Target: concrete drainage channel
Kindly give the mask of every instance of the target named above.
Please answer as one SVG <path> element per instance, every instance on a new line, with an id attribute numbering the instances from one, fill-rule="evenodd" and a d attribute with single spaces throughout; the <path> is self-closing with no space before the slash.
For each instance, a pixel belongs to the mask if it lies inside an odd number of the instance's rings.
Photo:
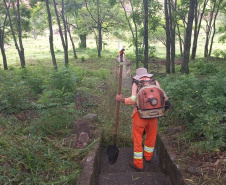
<path id="1" fill-rule="evenodd" d="M 103 184 L 104 181 L 101 183 L 98 182 L 101 165 L 101 163 L 105 151 L 101 146 L 102 131 L 98 131 L 95 135 L 96 142 L 94 144 L 92 148 L 88 154 L 86 159 L 84 163 L 83 169 L 77 181 L 76 185 L 96 185 Z M 158 136 L 156 142 L 156 146 L 158 153 L 159 160 L 161 171 L 168 175 L 168 178 L 169 176 L 171 182 L 168 184 L 177 185 L 185 185 L 185 182 L 184 182 L 181 174 L 177 167 L 174 163 L 172 158 L 169 154 L 166 147 L 165 148 L 163 136 L 159 135 Z M 130 173 L 131 176 L 132 174 L 133 180 L 133 184 L 136 184 L 135 181 L 136 179 L 140 178 L 138 183 L 137 184 L 147 184 L 147 179 L 150 178 L 150 180 L 148 184 L 152 185 L 151 181 L 153 178 L 153 174 L 155 175 L 155 172 L 150 176 L 149 174 L 146 174 L 142 172 L 129 172 L 128 170 L 124 170 L 127 172 L 123 174 L 122 180 L 122 184 L 126 185 L 126 182 L 123 182 L 123 178 L 125 179 L 127 174 Z M 119 174 L 120 176 L 120 168 L 123 168 L 122 161 L 119 161 L 120 164 L 117 164 L 117 160 L 116 164 L 112 165 L 112 169 L 114 172 L 114 165 L 118 166 L 118 172 L 116 177 L 116 181 L 118 177 L 120 179 Z M 114 182 L 110 183 L 109 182 L 105 184 L 107 185 L 112 184 L 118 185 L 118 182 Z M 115 178 L 112 173 L 111 175 L 110 173 L 110 177 L 109 176 L 103 177 L 105 178 Z M 143 183 L 142 178 L 146 180 Z M 140 176 L 136 177 L 137 174 L 140 174 Z M 105 164 L 105 169 L 103 170 L 106 170 L 106 166 Z M 161 178 L 161 176 L 157 178 Z M 127 184 L 130 185 L 131 183 Z"/>

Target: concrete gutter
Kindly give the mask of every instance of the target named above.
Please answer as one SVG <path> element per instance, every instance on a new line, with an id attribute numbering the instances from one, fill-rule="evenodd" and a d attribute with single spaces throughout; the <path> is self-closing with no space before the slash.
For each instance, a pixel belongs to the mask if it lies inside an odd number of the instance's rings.
<path id="1" fill-rule="evenodd" d="M 98 175 L 99 171 L 101 151 L 101 150 L 102 131 L 102 130 L 96 133 L 94 137 L 96 141 L 91 149 L 88 154 L 84 163 L 82 171 L 79 176 L 78 181 L 77 179 L 76 185 L 96 185 Z"/>
<path id="2" fill-rule="evenodd" d="M 100 164 L 101 149 L 102 131 L 98 131 L 95 135 L 96 140 L 97 140 L 88 154 L 83 166 L 83 168 L 76 183 L 76 185 L 96 185 L 99 172 Z M 169 148 L 167 148 L 167 144 L 164 138 L 161 134 L 157 134 L 156 144 L 155 148 L 156 147 L 158 151 L 160 165 L 163 172 L 169 175 L 171 179 L 173 185 L 186 185 L 184 181 L 182 175 L 180 171 L 174 162 L 173 158 L 174 157 L 170 156 Z"/>
<path id="3" fill-rule="evenodd" d="M 169 149 L 167 141 L 165 140 L 163 135 L 159 134 L 157 135 L 156 144 L 155 148 L 156 147 L 158 152 L 160 165 L 163 172 L 169 175 L 173 185 L 185 185 L 185 183 L 183 179 L 182 175 L 180 171 L 174 162 L 173 156 L 170 153 L 170 149 Z"/>

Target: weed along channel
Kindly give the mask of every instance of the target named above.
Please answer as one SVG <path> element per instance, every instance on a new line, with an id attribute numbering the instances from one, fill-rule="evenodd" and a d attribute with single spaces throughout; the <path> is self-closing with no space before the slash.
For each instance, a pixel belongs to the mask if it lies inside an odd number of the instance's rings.
<path id="1" fill-rule="evenodd" d="M 185 184 L 181 174 L 174 162 L 164 143 L 165 141 L 161 139 L 160 135 L 157 136 L 156 144 L 153 157 L 151 161 L 144 161 L 144 169 L 142 172 L 138 172 L 137 170 L 130 167 L 129 162 L 133 160 L 133 149 L 131 141 L 131 121 L 126 118 L 128 114 L 126 112 L 131 111 L 129 112 L 133 111 L 124 105 L 120 105 L 119 121 L 119 125 L 118 134 L 116 140 L 117 146 L 119 151 L 117 153 L 117 158 L 109 161 L 109 155 L 115 155 L 107 152 L 114 152 L 114 149 L 110 149 L 106 145 L 106 131 L 109 138 L 107 138 L 108 142 L 113 144 L 115 138 L 114 127 L 112 125 L 110 130 L 99 132 L 96 137 L 101 139 L 95 144 L 93 149 L 88 155 L 86 160 L 82 171 L 76 184 L 79 185 L 117 185 L 123 184 L 126 185 L 134 185 L 143 184 L 150 185 L 154 184 L 165 185 L 181 185 Z M 120 76 L 120 67 L 123 68 L 122 79 L 122 93 L 129 95 L 132 84 L 132 80 L 130 72 L 130 67 L 129 62 L 125 61 L 120 66 L 117 62 L 115 73 L 116 72 L 115 76 Z M 112 93 L 110 96 L 114 96 L 116 91 L 112 89 L 108 91 Z M 116 106 L 114 98 L 109 104 Z M 115 115 L 112 115 L 112 119 L 115 119 Z M 126 129 L 130 129 L 124 133 Z M 117 86 L 116 84 L 111 87 Z"/>

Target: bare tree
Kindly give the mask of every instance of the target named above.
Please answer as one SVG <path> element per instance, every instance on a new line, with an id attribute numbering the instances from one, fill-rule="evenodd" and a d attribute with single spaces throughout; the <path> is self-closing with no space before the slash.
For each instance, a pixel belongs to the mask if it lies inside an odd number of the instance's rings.
<path id="1" fill-rule="evenodd" d="M 51 14 L 49 6 L 49 0 L 45 0 L 48 17 L 49 31 L 50 32 L 49 39 L 50 48 L 52 59 L 53 65 L 55 70 L 57 70 L 57 65 L 54 51 L 53 38 L 53 32 L 52 25 Z"/>
<path id="2" fill-rule="evenodd" d="M 190 52 L 191 42 L 192 28 L 194 16 L 195 2 L 197 0 L 190 0 L 190 4 L 188 16 L 188 21 L 186 31 L 184 47 L 184 52 L 183 59 L 181 67 L 181 73 L 189 74 L 189 66 L 188 68 L 189 60 Z"/>
<path id="3" fill-rule="evenodd" d="M 53 3 L 55 12 L 57 19 L 58 26 L 61 39 L 62 45 L 64 50 L 64 54 L 65 66 L 68 66 L 69 62 L 68 55 L 68 44 L 67 33 L 67 29 L 65 17 L 64 12 L 64 0 L 61 1 L 61 17 L 63 22 L 64 32 L 64 36 L 63 33 L 61 26 L 59 15 L 58 10 L 57 12 L 56 2 L 57 1 L 53 0 Z"/>
<path id="4" fill-rule="evenodd" d="M 103 19 L 105 16 L 107 12 L 107 10 L 104 14 L 102 19 L 101 20 L 100 9 L 100 4 L 99 0 L 97 0 L 97 20 L 96 20 L 91 12 L 88 7 L 87 0 L 85 0 L 86 4 L 86 8 L 90 15 L 93 21 L 97 24 L 98 36 L 97 35 L 94 30 L 93 28 L 93 31 L 96 36 L 96 41 L 98 52 L 98 57 L 101 57 L 102 45 L 102 27 Z"/>
<path id="5" fill-rule="evenodd" d="M 77 59 L 77 56 L 75 47 L 71 33 L 69 21 L 67 21 L 67 29 L 70 39 L 72 46 L 73 50 L 74 58 Z"/>
<path id="6" fill-rule="evenodd" d="M 3 61 L 4 70 L 8 70 L 7 61 L 7 60 L 4 47 L 4 39 L 5 29 L 7 17 L 7 15 L 6 13 L 3 24 L 4 25 L 0 26 L 0 47 L 2 55 Z"/>
<path id="7" fill-rule="evenodd" d="M 170 41 L 171 43 L 170 38 L 170 29 L 169 14 L 169 5 L 168 0 L 164 0 L 164 4 L 165 16 L 166 23 L 165 27 L 166 33 L 166 73 L 170 73 Z"/>
<path id="8" fill-rule="evenodd" d="M 195 21 L 194 36 L 192 50 L 192 54 L 191 59 L 194 60 L 196 56 L 197 44 L 199 33 L 201 25 L 202 19 L 203 19 L 203 15 L 205 11 L 206 6 L 208 2 L 208 0 L 204 0 L 202 12 L 200 13 L 199 14 L 198 7 L 198 1 L 195 2 Z"/>
<path id="9" fill-rule="evenodd" d="M 169 0 L 170 4 L 169 9 L 169 13 L 170 17 L 169 15 L 170 27 L 170 35 L 171 43 L 170 41 L 171 48 L 170 46 L 171 52 L 171 56 L 170 60 L 171 66 L 171 72 L 174 73 L 175 73 L 175 30 L 176 24 L 174 18 L 174 13 L 176 9 L 177 1 L 178 0 L 175 0 L 175 4 L 173 1 L 174 0 Z"/>
<path id="10" fill-rule="evenodd" d="M 215 35 L 215 24 L 216 18 L 218 14 L 222 0 L 219 0 L 217 4 L 217 0 L 214 0 L 213 3 L 212 9 L 210 13 L 210 17 L 208 22 L 208 20 L 206 20 L 207 25 L 206 26 L 206 38 L 204 52 L 204 57 L 210 56 L 212 49 L 213 39 Z M 212 37 L 210 48 L 209 50 L 209 43 L 211 36 L 212 33 Z M 213 35 L 212 32 L 212 30 L 213 31 Z M 213 20 L 213 25 L 212 23 Z"/>
<path id="11" fill-rule="evenodd" d="M 212 36 L 209 50 L 208 55 L 209 57 L 211 55 L 212 49 L 213 41 L 216 31 L 216 19 L 219 12 L 220 7 L 222 0 L 220 0 L 215 14 L 213 25 L 213 32 Z"/>
<path id="12" fill-rule="evenodd" d="M 179 26 L 179 25 L 180 24 L 176 23 L 177 30 L 176 34 L 177 34 L 179 39 L 180 53 L 181 58 L 183 55 L 183 48 L 184 42 L 182 38 L 181 37 Z"/>
<path id="13" fill-rule="evenodd" d="M 16 7 L 18 8 L 15 8 L 14 0 L 13 2 L 12 2 L 14 10 L 15 10 L 16 19 L 17 23 L 17 29 L 19 30 L 17 30 L 19 45 L 18 45 L 16 37 L 13 26 L 10 13 L 9 8 L 6 3 L 6 0 L 2 0 L 4 1 L 4 5 L 7 11 L 8 19 L 9 17 L 10 28 L 14 41 L 16 49 L 17 49 L 19 56 L 22 69 L 23 68 L 25 68 L 25 60 L 24 49 L 22 39 L 21 21 L 20 8 L 20 2 L 21 1 L 17 0 L 17 4 Z M 9 3 L 10 5 L 10 0 Z"/>

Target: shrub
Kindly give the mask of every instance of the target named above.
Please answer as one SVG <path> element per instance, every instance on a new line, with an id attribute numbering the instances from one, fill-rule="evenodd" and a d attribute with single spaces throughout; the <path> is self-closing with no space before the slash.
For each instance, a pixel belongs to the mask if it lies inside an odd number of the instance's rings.
<path id="1" fill-rule="evenodd" d="M 6 113 L 15 113 L 25 109 L 28 109 L 30 106 L 29 100 L 29 96 L 30 88 L 29 88 L 26 86 L 24 81 L 20 79 L 20 76 L 16 75 L 8 75 L 10 76 L 6 76 L 1 79 L 5 82 L 0 86 L 0 111 L 2 111 Z"/>
<path id="2" fill-rule="evenodd" d="M 135 63 L 136 61 L 136 55 L 133 53 L 126 53 L 126 58 L 128 58 L 131 62 Z"/>
<path id="3" fill-rule="evenodd" d="M 49 135 L 54 135 L 58 134 L 63 130 L 69 129 L 69 126 L 73 125 L 71 123 L 71 122 L 74 118 L 74 116 L 70 114 L 72 112 L 67 109 L 63 107 L 56 107 L 58 108 L 47 109 L 47 110 L 42 112 L 39 119 L 37 121 L 31 132 L 35 134 L 39 133 L 44 136 Z"/>
<path id="4" fill-rule="evenodd" d="M 163 88 L 166 92 L 174 106 L 173 116 L 175 117 L 182 118 L 184 121 L 188 130 L 188 139 L 192 141 L 202 141 L 200 144 L 207 150 L 213 150 L 220 147 L 224 147 L 225 143 L 225 133 L 220 124 L 220 122 L 223 118 L 225 109 L 226 96 L 226 87 L 222 84 L 226 84 L 226 78 L 223 74 L 214 75 L 207 79 L 198 79 L 193 75 L 185 76 L 185 75 L 174 77 L 168 77 L 163 81 L 165 85 Z"/>
<path id="5" fill-rule="evenodd" d="M 76 84 L 78 80 L 78 76 L 74 71 L 69 68 L 64 67 L 56 71 L 53 71 L 50 75 L 46 80 L 45 90 L 46 89 L 51 89 L 49 90 L 56 89 L 57 89 L 61 91 L 64 91 L 65 93 L 70 92 L 75 92 L 76 90 Z"/>
<path id="6" fill-rule="evenodd" d="M 213 55 L 216 57 L 220 57 L 224 59 L 226 59 L 226 51 L 224 50 L 216 49 L 215 51 L 214 49 Z"/>
<path id="7" fill-rule="evenodd" d="M 82 63 L 83 62 L 85 61 L 85 57 L 83 55 L 81 58 Z"/>
<path id="8" fill-rule="evenodd" d="M 144 59 L 144 48 L 143 47 L 139 47 L 138 50 L 138 59 L 139 61 L 143 61 Z"/>
<path id="9" fill-rule="evenodd" d="M 24 68 L 26 69 L 21 69 L 21 71 L 19 71 L 19 75 L 20 73 L 22 80 L 23 78 L 26 86 L 30 87 L 32 93 L 37 94 L 37 93 L 41 93 L 44 88 L 45 87 L 43 87 L 46 74 L 46 72 L 45 70 L 40 68 L 36 68 L 36 70 L 28 69 L 30 68 Z"/>
<path id="10" fill-rule="evenodd" d="M 149 57 L 155 57 L 156 47 L 154 46 L 149 46 Z"/>
<path id="11" fill-rule="evenodd" d="M 218 71 L 217 65 L 209 62 L 208 61 L 206 62 L 202 61 L 204 60 L 199 60 L 197 61 L 196 61 L 192 63 L 191 63 L 190 67 L 192 72 L 196 73 L 197 74 L 203 75 L 217 73 Z"/>
<path id="12" fill-rule="evenodd" d="M 213 55 L 216 57 L 220 57 L 220 51 L 221 50 L 217 49 L 215 51 L 214 49 Z"/>
<path id="13" fill-rule="evenodd" d="M 43 106 L 43 105 L 48 107 L 57 106 L 65 104 L 67 104 L 73 101 L 74 95 L 75 94 L 68 92 L 69 93 L 65 93 L 64 88 L 61 90 L 56 89 L 50 90 L 45 90 L 44 89 L 43 94 L 41 94 L 36 106 L 38 107 L 36 108 L 42 108 Z"/>

